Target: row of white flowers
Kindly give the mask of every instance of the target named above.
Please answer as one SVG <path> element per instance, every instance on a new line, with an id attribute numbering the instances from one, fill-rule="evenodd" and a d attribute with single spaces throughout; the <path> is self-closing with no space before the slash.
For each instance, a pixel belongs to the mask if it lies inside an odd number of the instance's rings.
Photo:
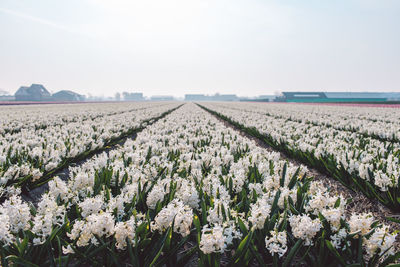
<path id="1" fill-rule="evenodd" d="M 119 103 L 106 105 L 107 112 L 97 112 L 91 104 L 79 105 L 57 105 L 60 109 L 56 116 L 46 113 L 52 110 L 44 106 L 42 111 L 34 112 L 33 118 L 27 115 L 22 107 L 12 109 L 19 115 L 17 122 L 21 124 L 18 131 L 3 133 L 0 137 L 0 186 L 16 182 L 22 177 L 28 177 L 31 182 L 38 180 L 43 174 L 57 167 L 64 161 L 88 151 L 103 147 L 110 139 L 118 137 L 122 134 L 145 125 L 146 121 L 158 116 L 179 105 L 175 103 L 149 103 L 143 104 Z M 39 115 L 44 121 L 47 117 L 46 127 L 40 127 L 32 126 Z M 29 127 L 25 127 L 21 118 L 25 118 Z M 10 111 L 3 114 L 8 116 Z M 43 121 L 39 125 L 43 126 Z M 2 126 L 3 128 L 11 125 Z"/>
<path id="2" fill-rule="evenodd" d="M 356 175 L 368 181 L 382 191 L 386 191 L 390 188 L 398 188 L 399 184 L 400 168 L 399 160 L 400 150 L 400 144 L 396 142 L 383 141 L 370 137 L 366 137 L 359 133 L 344 130 L 340 130 L 324 125 L 314 125 L 304 122 L 289 120 L 284 116 L 280 118 L 273 116 L 268 116 L 264 114 L 270 111 L 269 104 L 262 106 L 257 106 L 261 111 L 264 107 L 264 112 L 254 111 L 254 104 L 240 104 L 240 109 L 236 108 L 239 104 L 215 103 L 217 104 L 206 104 L 205 106 L 247 127 L 254 127 L 263 134 L 271 136 L 276 142 L 287 144 L 291 149 L 304 152 L 309 152 L 319 159 L 332 156 L 338 165 L 338 169 L 342 166 L 348 173 Z M 295 108 L 300 106 L 290 107 L 289 105 L 281 104 L 281 109 L 286 109 L 286 112 L 291 114 L 296 112 Z M 341 124 L 340 120 L 331 118 L 331 125 Z M 305 115 L 299 107 L 299 114 Z M 318 108 L 321 110 L 326 106 Z M 304 104 L 300 107 L 307 107 Z"/>
<path id="3" fill-rule="evenodd" d="M 160 258 L 173 256 L 167 248 L 193 237 L 197 242 L 201 261 L 211 261 L 205 255 L 216 255 L 226 252 L 244 250 L 242 245 L 248 238 L 253 252 L 275 258 L 279 261 L 288 257 L 288 250 L 304 248 L 306 255 L 321 250 L 316 247 L 325 245 L 325 240 L 345 256 L 355 249 L 353 239 L 361 241 L 364 259 L 368 259 L 376 255 L 384 258 L 394 253 L 393 244 L 396 236 L 384 225 L 375 224 L 372 214 L 354 214 L 349 217 L 345 214 L 346 202 L 341 196 L 332 196 L 322 184 L 310 181 L 305 175 L 307 167 L 298 167 L 280 159 L 279 153 L 271 153 L 259 147 L 252 141 L 225 126 L 214 117 L 192 104 L 187 104 L 176 111 L 140 132 L 135 140 L 128 140 L 122 147 L 97 156 L 79 167 L 71 167 L 69 181 L 63 181 L 57 177 L 49 183 L 49 190 L 39 202 L 36 212 L 32 213 L 28 205 L 16 193 L 0 206 L 0 220 L 3 226 L 0 232 L 0 240 L 4 245 L 2 255 L 7 255 L 17 240 L 31 236 L 26 246 L 41 247 L 49 244 L 55 228 L 64 227 L 64 231 L 57 232 L 59 240 L 64 240 L 63 253 L 79 256 L 79 250 L 92 255 L 91 249 L 109 247 L 101 253 L 122 253 L 133 246 L 140 259 L 148 257 L 157 239 L 163 237 L 164 242 L 161 248 L 164 252 Z M 234 260 L 249 264 L 249 252 Z M 338 260 L 332 255 L 329 260 Z M 349 256 L 349 261 L 356 257 Z"/>
<path id="4" fill-rule="evenodd" d="M 4 135 L 7 133 L 13 133 L 21 131 L 23 129 L 33 130 L 38 129 L 44 129 L 50 126 L 57 125 L 62 125 L 71 122 L 81 122 L 89 119 L 93 120 L 99 117 L 114 115 L 131 111 L 168 104 L 168 102 L 164 103 L 156 102 L 119 102 L 109 103 L 82 103 L 70 104 L 26 105 L 22 106 L 18 105 L 14 106 L 0 106 L 0 114 L 1 122 L 0 135 Z"/>
<path id="5" fill-rule="evenodd" d="M 400 140 L 400 110 L 391 108 L 373 107 L 345 106 L 314 105 L 298 104 L 292 103 L 288 104 L 278 103 L 235 103 L 234 107 L 228 104 L 227 107 L 234 108 L 239 110 L 250 111 L 263 114 L 277 118 L 284 119 L 288 119 L 294 121 L 332 127 L 338 130 L 345 130 L 358 132 L 367 136 L 375 137 L 383 139 L 396 141 Z"/>

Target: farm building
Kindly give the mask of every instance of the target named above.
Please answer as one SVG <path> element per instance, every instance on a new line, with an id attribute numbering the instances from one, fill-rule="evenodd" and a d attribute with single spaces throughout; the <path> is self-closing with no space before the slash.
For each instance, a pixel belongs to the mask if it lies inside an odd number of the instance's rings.
<path id="1" fill-rule="evenodd" d="M 240 99 L 235 95 L 233 94 L 218 94 L 218 93 L 214 95 L 194 94 L 186 94 L 185 97 L 185 101 L 236 101 Z"/>
<path id="2" fill-rule="evenodd" d="M 151 96 L 150 100 L 153 101 L 173 101 L 174 99 L 174 97 L 173 96 L 163 95 L 157 95 L 155 96 Z"/>
<path id="3" fill-rule="evenodd" d="M 52 95 L 52 100 L 55 101 L 83 101 L 85 100 L 85 96 L 83 95 L 81 95 L 72 91 L 66 90 L 62 90 Z"/>
<path id="4" fill-rule="evenodd" d="M 143 97 L 143 93 L 133 93 L 123 92 L 122 95 L 123 95 L 123 99 L 127 101 L 142 101 L 146 99 Z"/>
<path id="5" fill-rule="evenodd" d="M 43 85 L 39 84 L 32 84 L 30 87 L 22 86 L 19 88 L 15 94 L 15 100 L 18 101 L 47 101 L 51 100 L 51 95 L 48 91 Z"/>
<path id="6" fill-rule="evenodd" d="M 207 96 L 203 94 L 185 94 L 185 101 L 205 101 L 210 100 L 210 96 Z"/>
<path id="7" fill-rule="evenodd" d="M 212 96 L 212 100 L 219 101 L 237 101 L 238 99 L 238 97 L 234 94 L 214 94 L 216 95 Z"/>
<path id="8" fill-rule="evenodd" d="M 283 92 L 281 97 L 277 98 L 277 101 L 286 102 L 305 102 L 328 103 L 336 103 L 343 102 L 354 103 L 367 102 L 371 103 L 380 102 L 396 101 L 400 101 L 400 93 L 390 93 L 368 92 Z"/>

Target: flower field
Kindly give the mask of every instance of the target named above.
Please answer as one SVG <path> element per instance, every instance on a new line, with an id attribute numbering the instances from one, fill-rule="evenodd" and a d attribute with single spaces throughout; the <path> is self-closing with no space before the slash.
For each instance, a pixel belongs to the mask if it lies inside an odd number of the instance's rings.
<path id="1" fill-rule="evenodd" d="M 400 173 L 400 146 L 399 141 L 400 127 L 399 112 L 395 109 L 382 108 L 378 109 L 367 108 L 341 107 L 293 105 L 246 104 L 210 104 L 204 105 L 210 110 L 254 136 L 259 137 L 273 147 L 311 166 L 326 172 L 352 190 L 359 190 L 372 199 L 376 199 L 395 212 L 400 212 L 400 185 L 399 181 Z"/>
<path id="2" fill-rule="evenodd" d="M 29 107 L 22 109 L 18 107 L 1 108 L 2 127 L 0 131 L 0 196 L 4 194 L 8 186 L 14 184 L 32 187 L 48 178 L 54 170 L 67 165 L 71 161 L 91 152 L 102 148 L 121 136 L 132 133 L 143 127 L 146 123 L 172 108 L 179 106 L 175 104 L 138 104 L 119 107 L 114 104 L 100 109 L 100 105 L 86 106 L 66 105 L 62 108 L 58 105 Z"/>
<path id="3" fill-rule="evenodd" d="M 291 266 L 394 266 L 400 255 L 396 248 L 396 229 L 377 219 L 371 212 L 348 213 L 349 200 L 309 177 L 307 165 L 325 170 L 348 187 L 378 200 L 395 211 L 400 210 L 399 171 L 398 119 L 389 113 L 346 108 L 340 114 L 335 107 L 305 107 L 300 112 L 293 106 L 240 103 L 206 103 L 201 106 L 191 103 L 121 103 L 54 106 L 42 106 L 2 108 L 1 150 L 0 257 L 2 266 Z M 223 122 L 221 118 L 264 140 L 278 151 L 288 153 L 299 160 L 299 164 L 294 164 L 282 158 L 279 152 L 270 152 Z M 39 200 L 28 202 L 25 196 L 30 189 L 47 186 Z M 61 178 L 56 174 L 59 168 L 68 168 L 68 178 Z M 350 123 L 338 123 L 347 117 Z M 124 143 L 112 142 L 124 138 Z"/>

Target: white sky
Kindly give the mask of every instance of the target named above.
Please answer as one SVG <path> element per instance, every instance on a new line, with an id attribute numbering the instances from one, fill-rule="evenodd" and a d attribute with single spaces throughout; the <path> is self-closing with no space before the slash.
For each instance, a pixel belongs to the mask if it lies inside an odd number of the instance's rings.
<path id="1" fill-rule="evenodd" d="M 52 92 L 65 89 L 91 95 L 112 95 L 121 91 L 140 92 L 149 95 L 170 94 L 181 97 L 186 93 L 231 93 L 243 96 L 271 94 L 277 91 L 311 90 L 340 91 L 400 91 L 400 0 L 338 0 L 334 1 L 262 0 L 122 0 L 0 0 L 0 88 L 13 93 L 22 85 L 41 82 Z"/>

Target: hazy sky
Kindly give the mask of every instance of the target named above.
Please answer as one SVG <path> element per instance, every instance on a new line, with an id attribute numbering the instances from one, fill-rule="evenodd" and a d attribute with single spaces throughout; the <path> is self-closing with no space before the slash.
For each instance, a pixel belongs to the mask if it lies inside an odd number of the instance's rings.
<path id="1" fill-rule="evenodd" d="M 186 93 L 233 93 L 241 96 L 267 94 L 285 90 L 370 91 L 400 91 L 400 0 L 315 0 L 311 1 L 287 0 L 151 0 L 0 0 L 0 88 L 13 93 L 22 85 L 41 82 L 52 92 L 65 89 L 96 95 L 112 95 L 118 91 L 139 91 L 146 95 L 167 94 L 182 96 Z"/>

